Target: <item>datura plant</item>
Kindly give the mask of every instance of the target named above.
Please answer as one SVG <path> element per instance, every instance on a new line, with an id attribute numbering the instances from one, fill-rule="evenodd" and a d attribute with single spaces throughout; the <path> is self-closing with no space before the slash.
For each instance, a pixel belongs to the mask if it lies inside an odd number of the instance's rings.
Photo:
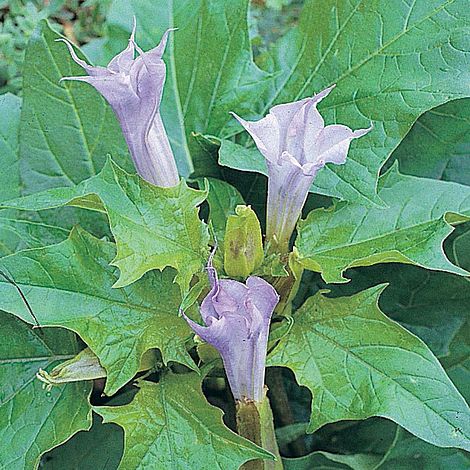
<path id="1" fill-rule="evenodd" d="M 165 1 L 113 1 L 108 14 L 108 35 L 88 50 L 93 60 L 42 20 L 26 49 L 22 96 L 0 95 L 0 327 L 0 467 L 7 469 L 64 468 L 233 470 L 240 469 L 465 469 L 470 465 L 469 360 L 470 236 L 470 10 L 465 0 L 391 1 L 361 0 L 306 0 L 298 24 L 253 56 L 248 28 L 249 0 Z M 252 16 L 250 32 L 263 22 Z"/>

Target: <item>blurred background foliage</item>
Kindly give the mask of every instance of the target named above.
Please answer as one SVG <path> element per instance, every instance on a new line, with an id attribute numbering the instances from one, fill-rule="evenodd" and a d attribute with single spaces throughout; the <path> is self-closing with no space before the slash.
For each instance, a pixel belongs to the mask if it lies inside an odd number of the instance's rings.
<path id="1" fill-rule="evenodd" d="M 76 44 L 83 46 L 85 51 L 92 59 L 99 60 L 106 57 L 106 40 L 109 34 L 106 18 L 113 0 L 0 0 L 0 94 L 10 92 L 21 96 L 22 80 L 22 66 L 26 45 L 38 22 L 43 19 L 48 19 L 52 26 Z M 289 27 L 297 22 L 303 2 L 303 0 L 253 0 L 250 12 L 250 32 L 255 55 L 261 59 L 269 44 L 284 34 Z"/>
<path id="2" fill-rule="evenodd" d="M 22 66 L 26 45 L 38 22 L 43 19 L 48 19 L 55 29 L 59 31 L 74 42 L 81 45 L 101 37 L 105 34 L 105 24 L 106 14 L 113 0 L 32 0 L 28 1 L 22 0 L 0 0 L 0 94 L 10 92 L 21 95 L 21 80 Z"/>

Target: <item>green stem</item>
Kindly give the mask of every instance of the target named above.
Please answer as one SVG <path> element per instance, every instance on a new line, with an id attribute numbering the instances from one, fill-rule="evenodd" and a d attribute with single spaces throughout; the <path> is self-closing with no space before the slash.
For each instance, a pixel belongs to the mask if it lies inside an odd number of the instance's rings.
<path id="1" fill-rule="evenodd" d="M 276 440 L 274 429 L 273 417 L 269 401 L 266 395 L 266 387 L 264 396 L 262 401 L 258 403 L 251 400 L 236 401 L 236 412 L 237 430 L 240 435 L 272 453 L 276 457 L 276 461 L 266 460 L 253 460 L 246 463 L 240 468 L 243 470 L 282 470 L 283 466 Z"/>
<path id="2" fill-rule="evenodd" d="M 273 286 L 280 297 L 279 303 L 276 307 L 275 312 L 276 315 L 282 315 L 287 306 L 289 306 L 295 297 L 299 289 L 303 271 L 303 267 L 297 262 L 295 254 L 291 253 L 287 258 L 285 256 L 282 260 L 288 273 L 288 276 L 282 277 L 267 277 L 266 280 Z"/>

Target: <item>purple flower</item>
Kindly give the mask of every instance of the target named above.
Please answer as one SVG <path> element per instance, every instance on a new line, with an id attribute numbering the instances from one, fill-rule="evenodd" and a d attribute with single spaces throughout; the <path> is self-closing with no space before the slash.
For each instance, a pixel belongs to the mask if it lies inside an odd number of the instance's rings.
<path id="1" fill-rule="evenodd" d="M 59 39 L 66 43 L 74 61 L 86 70 L 88 76 L 65 77 L 61 80 L 74 80 L 86 82 L 93 86 L 110 104 L 119 121 L 137 171 L 142 178 L 158 186 L 165 187 L 176 186 L 180 181 L 175 161 L 159 111 L 162 93 L 166 75 L 166 66 L 162 59 L 170 30 L 166 31 L 159 45 L 148 52 L 143 52 L 135 42 L 135 20 L 134 27 L 127 48 L 111 60 L 107 67 L 91 66 L 77 57 L 71 44 L 64 39 Z M 138 56 L 134 58 L 137 50 Z"/>
<path id="2" fill-rule="evenodd" d="M 256 122 L 246 121 L 232 113 L 244 128 L 250 133 L 262 155 L 266 158 L 268 170 L 267 231 L 267 239 L 271 244 L 271 248 L 287 253 L 289 241 L 297 222 L 316 174 L 327 163 L 344 164 L 351 141 L 368 133 L 371 128 L 354 131 L 343 125 L 325 125 L 322 117 L 316 107 L 319 102 L 329 94 L 334 87 L 334 85 L 312 97 L 295 102 L 274 106 L 267 116 Z"/>
<path id="3" fill-rule="evenodd" d="M 258 402 L 262 400 L 263 394 L 267 346 L 270 320 L 275 307 L 279 301 L 279 297 L 274 288 L 266 281 L 253 275 L 247 279 L 246 284 L 228 279 L 219 280 L 210 260 L 207 268 L 212 289 L 201 304 L 201 315 L 206 326 L 201 326 L 182 314 L 196 334 L 216 348 L 221 355 L 232 392 L 236 400 L 248 399 Z"/>

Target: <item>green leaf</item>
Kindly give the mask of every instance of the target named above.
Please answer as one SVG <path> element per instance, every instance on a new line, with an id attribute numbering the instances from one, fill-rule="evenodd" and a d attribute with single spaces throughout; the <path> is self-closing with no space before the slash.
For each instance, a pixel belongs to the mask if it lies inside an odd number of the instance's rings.
<path id="1" fill-rule="evenodd" d="M 258 458 L 272 458 L 271 454 L 235 434 L 223 425 L 220 410 L 208 404 L 201 390 L 201 378 L 195 374 L 178 375 L 167 374 L 156 384 L 144 381 L 139 382 L 140 391 L 129 405 L 111 407 L 97 407 L 93 409 L 104 418 L 104 422 L 112 422 L 118 424 L 125 430 L 125 445 L 124 456 L 118 468 L 128 470 L 140 468 L 184 469 L 203 470 L 210 468 L 218 468 L 226 470 L 236 470 L 246 461 Z"/>
<path id="2" fill-rule="evenodd" d="M 23 249 L 35 248 L 57 243 L 63 240 L 67 237 L 69 232 L 62 228 L 24 219 L 20 219 L 5 217 L 9 211 L 1 211 L 0 216 L 0 257 L 10 254 Z"/>
<path id="3" fill-rule="evenodd" d="M 385 454 L 362 453 L 350 454 L 337 454 L 329 452 L 317 451 L 303 457 L 298 458 L 284 459 L 284 466 L 285 470 L 335 469 L 351 470 L 407 470 L 416 469 L 436 470 L 459 469 L 467 468 L 470 463 L 468 458 L 461 450 L 439 448 L 426 443 L 397 427 L 395 439 Z"/>
<path id="4" fill-rule="evenodd" d="M 89 470 L 93 469 L 106 470 L 116 470 L 123 453 L 123 431 L 119 426 L 112 424 L 102 424 L 101 419 L 94 415 L 93 418 L 93 425 L 89 431 L 85 432 L 79 432 L 65 444 L 51 451 L 43 457 L 41 465 L 41 470 Z"/>
<path id="5" fill-rule="evenodd" d="M 44 390 L 40 381 L 36 379 L 36 373 L 40 368 L 49 369 L 60 361 L 74 356 L 78 351 L 77 341 L 72 333 L 59 329 L 34 330 L 20 320 L 4 312 L 0 312 L 0 320 L 2 327 L 2 340 L 0 344 L 0 420 L 0 467 L 5 468 L 30 470 L 38 467 L 40 457 L 43 453 L 64 442 L 77 432 L 91 427 L 91 411 L 88 402 L 88 397 L 91 391 L 91 382 L 83 382 L 55 388 L 49 392 Z"/>
<path id="6" fill-rule="evenodd" d="M 185 341 L 192 335 L 185 321 L 177 315 L 181 297 L 177 284 L 173 284 L 174 270 L 167 269 L 162 272 L 150 272 L 145 278 L 129 287 L 118 289 L 111 288 L 116 280 L 116 269 L 108 265 L 115 255 L 115 244 L 96 239 L 81 229 L 74 229 L 68 240 L 55 246 L 24 251 L 1 259 L 1 265 L 23 290 L 40 324 L 44 326 L 60 326 L 75 331 L 98 357 L 107 374 L 105 393 L 111 395 L 133 378 L 139 368 L 142 355 L 151 348 L 160 348 L 164 361 L 176 361 L 194 368 L 194 364 L 186 351 Z M 0 308 L 16 315 L 28 322 L 32 322 L 31 317 L 14 287 L 0 279 Z"/>
<path id="7" fill-rule="evenodd" d="M 432 351 L 436 355 L 440 358 L 450 355 L 450 345 L 460 330 L 464 329 L 469 316 L 470 306 L 470 283 L 468 278 L 440 272 L 433 272 L 414 266 L 391 264 L 389 265 L 379 265 L 352 271 L 348 275 L 352 278 L 350 283 L 332 287 L 332 295 L 337 296 L 351 295 L 375 285 L 387 282 L 389 285 L 380 298 L 380 307 L 383 312 L 422 339 Z"/>
<path id="8" fill-rule="evenodd" d="M 20 196 L 20 181 L 17 152 L 18 152 L 18 132 L 21 108 L 21 99 L 14 95 L 8 93 L 0 96 L 0 162 L 2 166 L 2 170 L 0 173 L 0 201 L 11 199 Z"/>
<path id="9" fill-rule="evenodd" d="M 369 205 L 380 204 L 375 191 L 379 169 L 418 118 L 423 112 L 448 101 L 469 96 L 470 11 L 465 0 L 430 0 L 423 2 L 364 0 L 326 0 L 322 2 L 307 0 L 298 26 L 279 40 L 272 53 L 276 75 L 270 96 L 266 99 L 263 114 L 273 105 L 309 96 L 334 83 L 338 86 L 319 107 L 327 123 L 337 122 L 355 128 L 367 127 L 372 120 L 375 130 L 352 144 L 347 163 L 341 166 L 326 167 L 316 178 L 316 189 L 319 193 Z"/>
<path id="10" fill-rule="evenodd" d="M 341 420 L 364 419 L 373 416 L 382 416 L 390 419 L 427 442 L 444 447 L 470 448 L 469 443 L 470 428 L 468 405 L 448 378 L 437 360 L 423 342 L 396 323 L 388 319 L 377 307 L 378 297 L 384 286 L 378 286 L 351 297 L 327 298 L 319 294 L 307 300 L 294 317 L 295 323 L 288 335 L 281 340 L 269 359 L 269 365 L 290 367 L 293 371 L 299 384 L 307 386 L 313 393 L 312 412 L 309 430 L 313 432 L 325 424 Z"/>
<path id="11" fill-rule="evenodd" d="M 51 29 L 45 20 L 40 22 L 29 42 L 26 51 L 23 74 L 23 103 L 21 116 L 19 153 L 21 172 L 22 194 L 27 195 L 51 188 L 75 185 L 98 173 L 104 165 L 109 154 L 123 167 L 130 170 L 133 168 L 121 130 L 112 110 L 96 90 L 87 84 L 71 82 L 59 83 L 61 77 L 83 75 L 83 69 L 73 62 L 64 44 L 55 40 L 62 37 Z M 106 218 L 100 215 L 69 209 L 50 214 L 42 212 L 41 217 L 44 222 L 69 228 L 78 223 L 100 236 L 106 232 Z"/>
<path id="12" fill-rule="evenodd" d="M 336 454 L 330 452 L 316 451 L 306 456 L 298 458 L 283 459 L 285 470 L 308 470 L 312 469 L 329 470 L 373 470 L 380 461 L 380 457 L 375 455 L 361 454 L 352 454 L 348 455 Z"/>
<path id="13" fill-rule="evenodd" d="M 468 278 L 440 272 L 430 272 L 419 267 L 394 264 L 355 269 L 347 272 L 352 282 L 331 287 L 333 296 L 351 295 L 377 284 L 387 282 L 389 286 L 380 297 L 380 307 L 383 312 L 401 324 L 421 338 L 439 358 L 450 378 L 469 403 L 470 391 L 468 385 L 470 378 L 470 342 L 468 336 L 468 317 L 470 310 L 470 283 Z M 470 270 L 470 265 L 467 254 L 470 253 L 470 226 L 468 222 L 458 227 L 446 244 L 446 251 L 460 267 Z M 310 283 L 309 296 L 325 285 Z"/>
<path id="14" fill-rule="evenodd" d="M 470 461 L 468 457 L 464 452 L 453 449 L 445 449 L 433 446 L 422 441 L 403 430 L 398 429 L 396 440 L 379 465 L 373 469 L 382 470 L 420 469 L 433 470 L 463 469 L 470 467 Z"/>
<path id="15" fill-rule="evenodd" d="M 353 274 L 350 289 L 340 289 L 343 295 L 348 295 L 380 282 L 389 282 L 390 284 L 381 297 L 380 306 L 383 311 L 422 339 L 439 358 L 447 373 L 466 400 L 470 402 L 470 391 L 468 385 L 470 378 L 470 341 L 468 333 L 470 326 L 469 316 L 470 308 L 470 285 L 469 278 L 458 278 L 452 275 L 441 273 L 434 273 L 410 266 L 378 266 Z"/>
<path id="16" fill-rule="evenodd" d="M 162 116 L 182 175 L 187 176 L 194 170 L 196 176 L 217 176 L 219 172 L 216 162 L 197 142 L 192 133 L 207 133 L 216 136 L 226 135 L 235 123 L 228 112 L 234 111 L 244 116 L 253 116 L 259 113 L 259 96 L 267 90 L 269 75 L 262 71 L 254 64 L 248 35 L 247 16 L 248 0 L 198 0 L 190 2 L 183 0 L 165 1 L 137 0 L 131 3 L 124 0 L 116 0 L 107 17 L 108 24 L 130 31 L 133 14 L 137 20 L 137 41 L 144 49 L 153 48 L 167 28 L 178 27 L 177 31 L 171 35 L 168 48 L 164 56 L 168 68 L 166 85 L 162 105 Z"/>
<path id="17" fill-rule="evenodd" d="M 223 245 L 227 220 L 230 215 L 234 215 L 236 206 L 244 204 L 244 200 L 239 192 L 236 188 L 225 182 L 214 178 L 207 178 L 209 185 L 209 191 L 207 197 L 207 202 L 209 205 L 209 220 L 213 228 L 219 244 Z"/>
<path id="18" fill-rule="evenodd" d="M 392 155 L 392 160 L 398 160 L 401 171 L 407 174 L 456 182 L 469 185 L 470 181 L 470 99 L 461 99 L 443 105 L 429 111 L 419 118 L 409 133 Z"/>
<path id="19" fill-rule="evenodd" d="M 326 282 L 346 282 L 342 274 L 346 268 L 390 262 L 412 263 L 430 269 L 447 271 L 458 274 L 466 274 L 466 271 L 454 265 L 446 258 L 442 248 L 442 241 L 453 231 L 446 220 L 458 221 L 465 220 L 470 216 L 470 188 L 463 185 L 400 175 L 394 165 L 379 181 L 379 196 L 389 207 L 385 209 L 342 203 L 331 209 L 320 209 L 312 211 L 305 220 L 299 223 L 296 244 L 301 264 L 308 269 L 321 272 Z M 461 214 L 451 218 L 449 213 Z"/>
<path id="20" fill-rule="evenodd" d="M 135 175 L 130 175 L 109 160 L 99 175 L 93 177 L 74 187 L 52 189 L 44 192 L 5 203 L 6 206 L 26 210 L 44 210 L 69 204 L 97 211 L 106 211 L 117 246 L 117 255 L 111 263 L 120 269 L 120 277 L 114 287 L 122 287 L 128 285 L 142 277 L 146 272 L 171 266 L 178 270 L 177 282 L 186 290 L 194 273 L 200 271 L 206 260 L 209 236 L 206 225 L 198 218 L 198 207 L 206 197 L 206 192 L 189 188 L 183 180 L 178 186 L 167 188 L 160 188 L 146 182 Z"/>
<path id="21" fill-rule="evenodd" d="M 46 21 L 41 21 L 31 38 L 26 51 L 24 70 L 23 106 L 21 119 L 20 140 L 20 155 L 22 170 L 23 194 L 29 194 L 53 187 L 73 186 L 99 172 L 105 163 L 107 154 L 111 154 L 115 160 L 131 168 L 127 147 L 118 123 L 111 109 L 100 95 L 88 84 L 69 82 L 60 85 L 59 80 L 66 76 L 84 75 L 83 69 L 73 62 L 64 44 L 55 40 L 61 36 L 51 29 Z"/>

